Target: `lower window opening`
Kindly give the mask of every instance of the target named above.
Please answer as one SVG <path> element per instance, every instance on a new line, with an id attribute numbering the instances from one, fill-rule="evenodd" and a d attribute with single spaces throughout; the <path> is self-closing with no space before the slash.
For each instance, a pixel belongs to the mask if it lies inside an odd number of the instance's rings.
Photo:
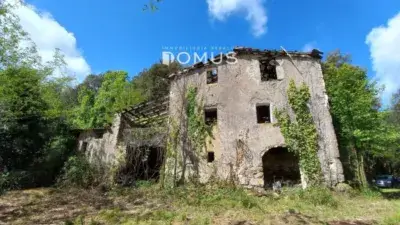
<path id="1" fill-rule="evenodd" d="M 215 158 L 215 156 L 214 152 L 208 152 L 208 156 L 207 161 L 209 163 L 214 162 Z"/>
<path id="2" fill-rule="evenodd" d="M 208 126 L 215 124 L 217 121 L 217 109 L 215 108 L 211 108 L 213 109 L 205 109 L 205 121 L 206 125 L 210 125 Z"/>
<path id="3" fill-rule="evenodd" d="M 271 122 L 270 107 L 269 105 L 260 105 L 256 107 L 257 115 L 257 122 L 260 123 L 269 123 Z"/>

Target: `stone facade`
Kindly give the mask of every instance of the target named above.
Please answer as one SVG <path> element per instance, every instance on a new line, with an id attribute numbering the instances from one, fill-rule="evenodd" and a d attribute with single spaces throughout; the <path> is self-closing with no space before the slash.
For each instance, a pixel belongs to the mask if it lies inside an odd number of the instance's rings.
<path id="1" fill-rule="evenodd" d="M 339 159 L 338 145 L 329 110 L 328 99 L 325 89 L 322 71 L 319 59 L 308 54 L 303 54 L 288 55 L 282 54 L 275 57 L 277 79 L 262 81 L 261 76 L 259 56 L 255 54 L 237 54 L 237 64 L 229 64 L 225 62 L 219 65 L 194 67 L 187 72 L 171 76 L 170 101 L 170 116 L 174 123 L 182 124 L 182 120 L 185 120 L 185 95 L 188 87 L 193 86 L 197 88 L 198 94 L 198 102 L 203 105 L 206 110 L 210 108 L 217 109 L 217 123 L 213 130 L 213 136 L 205 151 L 214 152 L 215 161 L 209 163 L 206 156 L 200 156 L 197 163 L 190 157 L 184 160 L 185 169 L 177 168 L 178 178 L 183 172 L 185 177 L 196 174 L 201 182 L 206 182 L 215 177 L 222 180 L 235 179 L 237 183 L 247 187 L 264 187 L 262 156 L 272 148 L 285 146 L 285 141 L 278 127 L 274 126 L 276 120 L 273 116 L 273 109 L 289 109 L 286 91 L 290 80 L 294 80 L 297 86 L 304 82 L 310 87 L 311 100 L 309 105 L 319 136 L 318 142 L 319 148 L 318 154 L 326 184 L 331 187 L 344 180 L 342 165 Z M 268 105 L 270 109 L 271 122 L 261 124 L 257 122 L 257 113 L 256 107 L 260 105 Z M 207 84 L 207 71 L 213 68 L 218 70 L 218 83 Z M 185 143 L 181 140 L 178 144 L 180 149 L 184 148 Z"/>
<path id="2" fill-rule="evenodd" d="M 106 128 L 96 129 L 90 129 L 81 131 L 78 136 L 77 145 L 78 150 L 85 152 L 89 159 L 93 163 L 111 163 L 115 161 L 116 154 L 120 144 L 122 144 L 121 139 L 121 132 L 122 128 L 121 123 L 121 114 L 116 114 L 116 115 L 111 126 Z"/>
<path id="3" fill-rule="evenodd" d="M 310 53 L 264 52 L 256 52 L 252 51 L 235 55 L 238 61 L 234 64 L 229 64 L 225 61 L 218 65 L 208 63 L 193 66 L 177 74 L 171 75 L 170 95 L 165 108 L 159 112 L 163 115 L 169 114 L 169 135 L 164 131 L 155 133 L 154 137 L 146 137 L 145 141 L 132 134 L 142 134 L 146 129 L 138 128 L 134 110 L 125 110 L 117 114 L 110 128 L 81 131 L 78 140 L 78 149 L 85 150 L 91 161 L 106 163 L 113 163 L 119 149 L 126 150 L 128 145 L 133 146 L 139 145 L 154 146 L 166 150 L 166 179 L 172 178 L 169 174 L 173 174 L 173 183 L 194 177 L 203 183 L 216 179 L 235 182 L 246 187 L 263 187 L 265 184 L 263 156 L 267 157 L 270 150 L 285 147 L 285 141 L 278 127 L 273 125 L 277 122 L 273 115 L 274 109 L 285 109 L 292 115 L 287 98 L 287 90 L 290 80 L 294 80 L 297 86 L 304 82 L 310 89 L 311 99 L 309 105 L 318 133 L 318 154 L 321 164 L 321 168 L 327 185 L 332 186 L 344 181 L 342 165 L 339 159 L 339 151 L 330 113 L 319 57 Z M 188 144 L 184 137 L 187 133 L 185 104 L 187 91 L 190 86 L 197 88 L 197 102 L 204 107 L 205 111 L 212 110 L 217 111 L 217 120 L 212 130 L 213 136 L 208 138 L 204 151 L 199 154 L 188 151 Z M 261 79 L 260 59 L 266 55 L 271 59 L 271 53 L 275 63 L 276 77 L 267 81 Z M 269 123 L 259 123 L 257 113 L 257 106 L 269 106 Z M 167 135 L 171 138 L 174 127 L 180 128 L 179 136 L 175 143 L 166 144 Z M 208 71 L 217 69 L 218 81 L 211 84 L 207 84 Z M 151 103 L 143 103 L 142 106 L 153 108 Z M 171 154 L 171 145 L 176 154 Z M 283 161 L 283 166 L 287 165 L 294 166 Z M 136 112 L 141 117 L 143 112 Z M 138 105 L 130 108 L 137 109 Z M 150 111 L 144 108 L 144 112 Z"/>

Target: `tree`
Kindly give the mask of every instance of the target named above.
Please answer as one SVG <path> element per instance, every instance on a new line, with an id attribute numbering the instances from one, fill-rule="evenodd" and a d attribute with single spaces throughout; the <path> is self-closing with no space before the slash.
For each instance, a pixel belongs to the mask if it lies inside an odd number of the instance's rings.
<path id="1" fill-rule="evenodd" d="M 84 83 L 79 87 L 78 96 L 78 105 L 75 109 L 75 115 L 73 120 L 75 126 L 83 129 L 92 128 L 103 127 L 112 122 L 115 113 L 118 111 L 143 101 L 143 99 L 139 91 L 135 89 L 133 85 L 127 78 L 127 73 L 123 71 L 110 71 L 98 76 L 93 75 L 86 79 Z"/>
<path id="2" fill-rule="evenodd" d="M 75 110 L 75 115 L 73 121 L 74 126 L 82 129 L 86 129 L 94 127 L 93 122 L 93 118 L 92 109 L 94 105 L 95 95 L 94 91 L 87 88 L 87 87 L 83 86 L 79 91 L 78 96 L 78 105 Z"/>
<path id="3" fill-rule="evenodd" d="M 149 2 L 148 3 L 144 5 L 143 10 L 144 11 L 150 10 L 153 11 L 158 10 L 158 6 L 157 8 L 158 3 L 159 3 L 163 0 L 149 0 Z"/>
<path id="4" fill-rule="evenodd" d="M 390 122 L 391 122 L 397 126 L 400 127 L 400 88 L 394 95 L 393 93 L 391 108 Z"/>
<path id="5" fill-rule="evenodd" d="M 380 157 L 384 155 L 388 143 L 393 143 L 396 138 L 393 132 L 392 127 L 385 123 L 385 114 L 379 111 L 379 94 L 380 90 L 375 83 L 369 81 L 365 70 L 356 66 L 351 65 L 349 56 L 343 56 L 339 52 L 335 52 L 329 55 L 323 66 L 324 78 L 326 83 L 326 87 L 330 102 L 330 108 L 339 144 L 340 151 L 345 170 L 345 175 L 348 180 L 353 180 L 362 186 L 367 186 L 368 184 L 365 172 L 365 157 Z"/>
<path id="6" fill-rule="evenodd" d="M 134 87 L 140 91 L 140 92 L 146 100 L 152 100 L 157 99 L 161 97 L 167 96 L 169 93 L 169 75 L 181 69 L 183 67 L 178 63 L 174 62 L 169 65 L 165 65 L 160 63 L 153 64 L 148 70 L 146 69 L 141 72 L 141 73 L 132 80 Z"/>
<path id="7" fill-rule="evenodd" d="M 62 166 L 63 160 L 66 156 L 67 147 L 70 142 L 67 123 L 63 117 L 66 108 L 61 101 L 60 95 L 65 88 L 68 79 L 50 77 L 61 65 L 63 60 L 56 49 L 54 61 L 43 65 L 37 53 L 35 45 L 21 27 L 17 16 L 11 12 L 12 7 L 18 7 L 18 5 L 13 6 L 2 2 L 0 6 L 0 150 L 0 174 L 5 166 L 13 175 L 7 176 L 16 180 L 21 186 L 32 186 L 45 183 L 41 178 L 45 177 L 50 179 L 54 178 L 58 168 Z M 23 174 L 22 178 L 14 173 Z M 26 179 L 23 183 L 21 178 Z"/>
<path id="8" fill-rule="evenodd" d="M 8 168 L 22 168 L 27 165 L 31 165 L 34 159 L 40 156 L 41 150 L 48 140 L 48 134 L 46 134 L 46 120 L 44 117 L 45 112 L 48 108 L 48 106 L 41 96 L 40 84 L 41 78 L 37 70 L 24 67 L 19 68 L 9 68 L 0 72 L 0 102 L 1 106 L 0 119 L 0 134 L 1 138 L 0 143 L 0 157 Z"/>

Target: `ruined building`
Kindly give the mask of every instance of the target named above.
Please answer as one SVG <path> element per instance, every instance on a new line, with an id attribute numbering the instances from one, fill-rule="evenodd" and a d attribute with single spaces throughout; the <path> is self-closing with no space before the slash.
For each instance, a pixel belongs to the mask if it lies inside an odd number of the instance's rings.
<path id="1" fill-rule="evenodd" d="M 309 108 L 316 126 L 318 135 L 318 156 L 321 163 L 321 168 L 327 185 L 332 186 L 344 180 L 342 165 L 339 159 L 338 145 L 331 118 L 320 61 L 321 55 L 315 50 L 309 53 L 261 50 L 237 47 L 234 51 L 235 63 L 229 63 L 227 57 L 221 57 L 221 64 L 211 62 L 199 63 L 170 76 L 171 84 L 167 107 L 158 109 L 154 112 L 141 106 L 128 109 L 118 115 L 113 124 L 98 143 L 90 152 L 105 152 L 104 157 L 108 160 L 114 160 L 117 149 L 123 149 L 128 155 L 135 151 L 141 151 L 140 141 L 126 138 L 129 131 L 146 127 L 135 123 L 155 114 L 168 117 L 167 135 L 157 134 L 148 136 L 142 145 L 157 149 L 162 153 L 154 153 L 162 161 L 166 156 L 166 176 L 173 176 L 174 181 L 195 178 L 202 182 L 207 182 L 214 179 L 231 180 L 246 187 L 260 187 L 271 186 L 272 182 L 279 180 L 286 182 L 300 183 L 301 177 L 297 157 L 287 150 L 284 139 L 273 115 L 274 109 L 284 109 L 291 112 L 287 97 L 287 89 L 290 80 L 294 80 L 297 86 L 304 82 L 309 88 L 311 96 Z M 197 153 L 191 152 L 191 148 L 185 138 L 187 131 L 185 127 L 187 98 L 185 97 L 189 87 L 195 87 L 197 91 L 197 102 L 204 108 L 203 112 L 206 123 L 212 124 L 212 136 L 208 137 L 204 149 Z M 94 146 L 94 131 L 85 131 L 80 135 L 80 148 Z M 180 130 L 174 147 L 175 154 L 167 153 L 167 140 L 175 128 Z M 158 146 L 153 144 L 158 137 L 160 141 Z M 158 164 L 153 169 L 160 169 Z"/>

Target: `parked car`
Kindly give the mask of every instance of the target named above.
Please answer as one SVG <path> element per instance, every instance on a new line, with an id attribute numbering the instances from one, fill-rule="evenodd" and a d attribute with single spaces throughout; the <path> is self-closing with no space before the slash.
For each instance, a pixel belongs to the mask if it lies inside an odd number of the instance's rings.
<path id="1" fill-rule="evenodd" d="M 399 181 L 392 175 L 378 175 L 373 181 L 376 186 L 384 188 L 391 188 L 395 187 L 399 185 Z"/>

